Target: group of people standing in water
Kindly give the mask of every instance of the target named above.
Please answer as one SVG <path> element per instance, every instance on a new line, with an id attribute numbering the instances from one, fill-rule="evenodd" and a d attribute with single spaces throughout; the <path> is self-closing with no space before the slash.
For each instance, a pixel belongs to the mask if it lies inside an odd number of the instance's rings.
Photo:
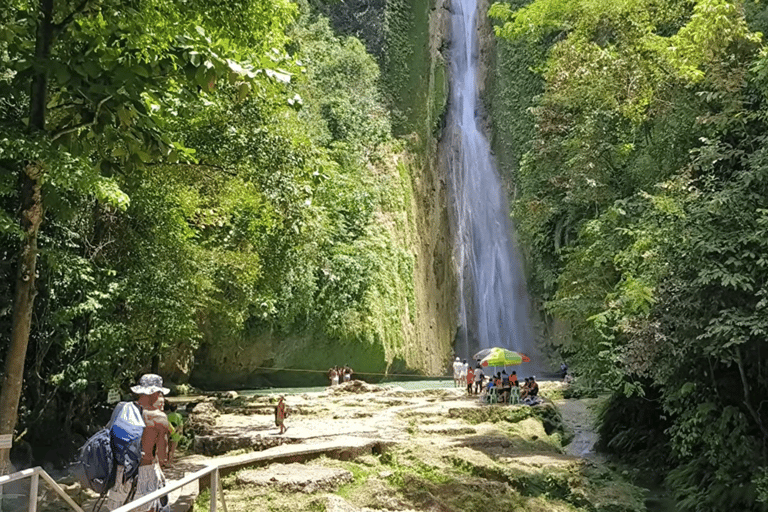
<path id="1" fill-rule="evenodd" d="M 330 386 L 337 385 L 341 382 L 347 382 L 353 379 L 352 378 L 353 371 L 348 365 L 342 366 L 335 366 L 330 368 L 328 372 L 328 377 L 330 381 Z"/>

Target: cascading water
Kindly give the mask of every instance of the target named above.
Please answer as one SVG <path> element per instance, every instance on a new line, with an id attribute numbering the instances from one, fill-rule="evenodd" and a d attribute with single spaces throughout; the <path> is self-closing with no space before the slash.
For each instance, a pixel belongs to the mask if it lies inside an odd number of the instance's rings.
<path id="1" fill-rule="evenodd" d="M 452 41 L 450 61 L 450 76 L 451 90 L 448 111 L 449 142 L 448 171 L 455 205 L 454 224 L 459 282 L 459 332 L 455 348 L 457 355 L 469 359 L 478 349 L 499 346 L 530 354 L 533 348 L 529 314 L 529 303 L 522 266 L 513 239 L 508 205 L 487 138 L 480 127 L 478 76 L 479 58 L 477 18 L 478 0 L 452 0 Z"/>

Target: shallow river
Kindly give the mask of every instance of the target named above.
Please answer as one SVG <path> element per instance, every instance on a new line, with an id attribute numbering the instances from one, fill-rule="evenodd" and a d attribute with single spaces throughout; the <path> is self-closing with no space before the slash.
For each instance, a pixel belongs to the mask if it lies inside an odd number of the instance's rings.
<path id="1" fill-rule="evenodd" d="M 396 386 L 401 387 L 407 390 L 454 388 L 454 383 L 452 379 L 444 379 L 412 380 L 401 381 L 383 382 L 376 383 L 379 385 L 386 386 Z M 317 386 L 313 387 L 268 388 L 249 390 L 239 390 L 238 394 L 246 396 L 277 394 L 292 395 L 315 392 L 321 392 L 326 390 L 328 386 Z"/>

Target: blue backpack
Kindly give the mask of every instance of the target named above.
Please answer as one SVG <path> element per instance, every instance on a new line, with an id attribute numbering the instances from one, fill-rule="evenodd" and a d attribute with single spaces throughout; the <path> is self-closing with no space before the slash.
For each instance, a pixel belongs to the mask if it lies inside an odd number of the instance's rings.
<path id="1" fill-rule="evenodd" d="M 109 429 L 105 428 L 99 431 L 90 438 L 86 442 L 81 448 L 78 459 L 72 467 L 72 473 L 84 488 L 89 488 L 102 495 L 115 484 L 115 467 Z"/>
<path id="2" fill-rule="evenodd" d="M 145 424 L 140 406 L 133 402 L 120 402 L 116 407 L 109 424 L 111 444 L 115 465 L 123 465 L 123 483 L 137 475 L 142 455 L 141 441 Z"/>

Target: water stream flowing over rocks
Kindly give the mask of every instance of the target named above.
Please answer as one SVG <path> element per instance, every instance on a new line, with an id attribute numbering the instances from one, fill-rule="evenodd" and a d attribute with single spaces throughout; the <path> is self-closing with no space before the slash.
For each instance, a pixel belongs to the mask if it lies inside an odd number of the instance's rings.
<path id="1" fill-rule="evenodd" d="M 533 346 L 529 315 L 529 304 L 522 267 L 513 238 L 507 199 L 499 177 L 488 139 L 481 129 L 478 70 L 481 65 L 478 20 L 479 12 L 484 10 L 477 0 L 454 0 L 451 4 L 451 19 L 452 41 L 450 59 L 450 98 L 445 136 L 451 149 L 448 158 L 449 174 L 454 201 L 454 229 L 456 237 L 456 261 L 459 277 L 459 331 L 455 347 L 457 354 L 469 358 L 477 349 L 495 346 L 502 346 L 526 353 L 532 352 Z"/>

